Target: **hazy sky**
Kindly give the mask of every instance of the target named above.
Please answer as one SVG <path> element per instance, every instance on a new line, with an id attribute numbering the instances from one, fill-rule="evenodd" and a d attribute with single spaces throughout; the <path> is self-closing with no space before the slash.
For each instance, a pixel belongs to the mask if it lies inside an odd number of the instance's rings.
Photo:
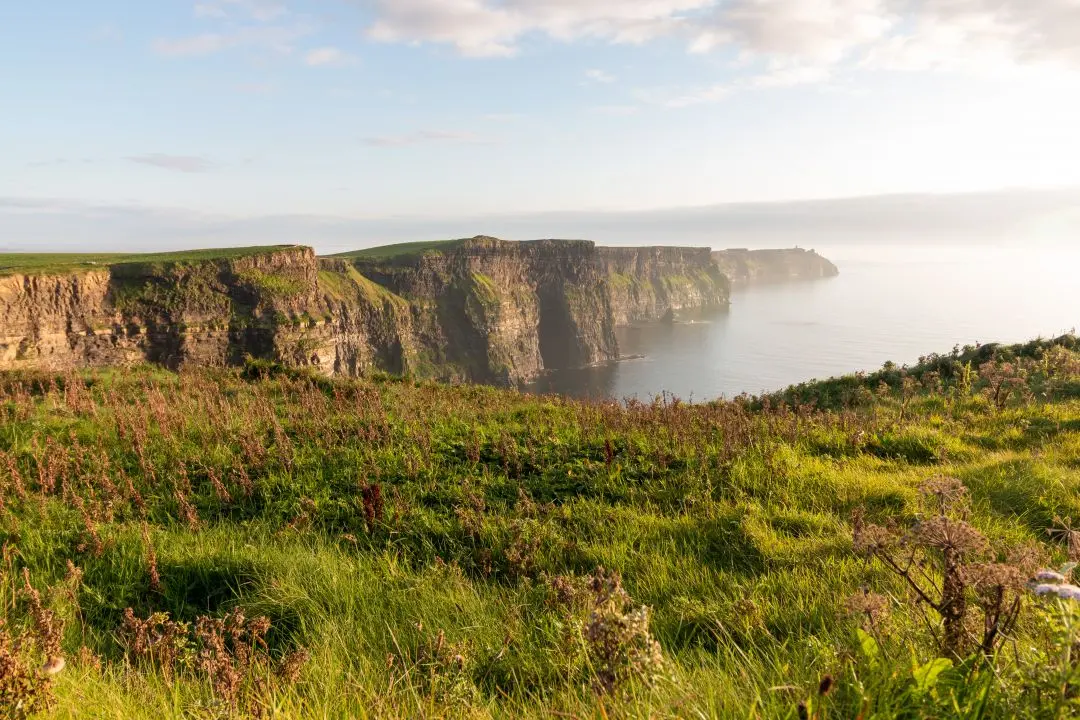
<path id="1" fill-rule="evenodd" d="M 0 212 L 21 205 L 22 229 L 28 221 L 27 203 L 88 207 L 160 208 L 238 218 L 295 215 L 371 218 L 641 209 L 895 193 L 969 192 L 1005 188 L 1080 188 L 1080 0 L 199 0 L 0 0 Z"/>

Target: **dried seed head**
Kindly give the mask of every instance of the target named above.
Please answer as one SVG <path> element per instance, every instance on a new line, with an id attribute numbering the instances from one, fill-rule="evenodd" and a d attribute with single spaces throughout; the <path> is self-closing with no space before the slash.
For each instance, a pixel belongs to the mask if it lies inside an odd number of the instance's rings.
<path id="1" fill-rule="evenodd" d="M 912 538 L 921 545 L 942 550 L 951 550 L 963 555 L 985 553 L 989 548 L 989 543 L 984 535 L 966 522 L 942 515 L 938 515 L 920 522 L 911 532 Z"/>
<path id="2" fill-rule="evenodd" d="M 920 489 L 921 493 L 926 497 L 932 497 L 936 499 L 940 508 L 945 509 L 966 502 L 968 495 L 967 489 L 960 480 L 946 476 L 937 476 L 925 482 Z"/>
<path id="3" fill-rule="evenodd" d="M 62 672 L 66 666 L 66 662 L 64 658 L 60 656 L 55 656 L 49 658 L 44 664 L 41 669 L 44 674 L 48 676 L 54 676 Z"/>

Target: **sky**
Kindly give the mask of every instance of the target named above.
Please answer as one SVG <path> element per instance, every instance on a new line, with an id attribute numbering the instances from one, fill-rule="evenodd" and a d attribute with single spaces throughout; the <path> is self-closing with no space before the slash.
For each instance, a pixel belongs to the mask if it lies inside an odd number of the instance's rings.
<path id="1" fill-rule="evenodd" d="M 868 209 L 874 203 L 829 205 L 835 198 L 902 197 L 901 207 L 932 209 L 942 193 L 982 215 L 1008 192 L 1008 207 L 1036 204 L 1055 222 L 1076 216 L 1080 169 L 1080 0 L 94 0 L 3 0 L 0 14 L 0 249 L 156 246 L 193 242 L 251 242 L 262 236 L 332 244 L 496 229 L 540 235 L 620 234 L 643 217 L 663 220 L 666 208 L 716 207 L 736 246 L 747 214 L 782 220 L 815 208 Z"/>

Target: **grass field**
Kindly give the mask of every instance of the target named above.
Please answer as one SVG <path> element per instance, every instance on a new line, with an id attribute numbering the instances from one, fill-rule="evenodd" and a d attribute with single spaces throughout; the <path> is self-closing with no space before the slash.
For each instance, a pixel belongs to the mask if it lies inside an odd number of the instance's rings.
<path id="1" fill-rule="evenodd" d="M 1025 584 L 1034 571 L 1080 555 L 1080 539 L 1066 518 L 1080 518 L 1080 353 L 1066 340 L 931 358 L 922 367 L 805 386 L 771 398 L 696 405 L 673 402 L 592 404 L 473 386 L 452 387 L 390 378 L 330 381 L 262 362 L 237 371 L 129 371 L 0 376 L 0 716 L 149 718 L 250 716 L 311 717 L 1059 718 L 1077 715 L 1080 629 L 1072 601 L 1037 597 Z M 888 565 L 913 558 L 906 578 Z M 1001 631 L 980 649 L 989 627 Z"/>
<path id="2" fill-rule="evenodd" d="M 36 274 L 60 272 L 82 269 L 87 270 L 99 267 L 135 263 L 185 263 L 245 257 L 282 249 L 289 246 L 259 246 L 253 247 L 210 249 L 157 253 L 0 253 L 0 276 L 21 273 Z"/>
<path id="3" fill-rule="evenodd" d="M 336 254 L 329 257 L 351 259 L 384 260 L 394 258 L 420 255 L 429 252 L 435 252 L 452 249 L 463 244 L 465 240 L 444 240 L 440 241 L 425 241 L 387 245 Z"/>

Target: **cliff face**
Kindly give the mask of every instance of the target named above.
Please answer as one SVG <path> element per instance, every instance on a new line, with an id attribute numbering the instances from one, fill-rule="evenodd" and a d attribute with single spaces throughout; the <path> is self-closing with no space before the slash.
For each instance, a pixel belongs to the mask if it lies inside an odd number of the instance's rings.
<path id="1" fill-rule="evenodd" d="M 306 347 L 316 348 L 319 331 L 313 315 L 323 305 L 317 282 L 314 252 L 307 248 L 287 248 L 241 258 L 192 262 L 128 263 L 101 269 L 37 275 L 16 274 L 0 277 L 0 369 L 25 368 L 65 369 L 86 366 L 124 366 L 148 361 L 176 369 L 186 364 L 221 365 L 239 362 L 245 355 L 308 358 Z"/>
<path id="2" fill-rule="evenodd" d="M 733 249 L 713 252 L 712 258 L 722 272 L 730 278 L 733 284 L 740 285 L 753 283 L 778 282 L 818 279 L 835 276 L 840 273 L 834 264 L 814 251 L 797 248 L 790 249 L 762 250 Z"/>
<path id="3" fill-rule="evenodd" d="M 13 274 L 0 277 L 0 369 L 32 368 L 58 370 L 88 366 L 127 366 L 150 361 L 168 367 L 239 364 L 247 356 L 272 359 L 294 366 L 314 366 L 324 373 L 357 376 L 378 370 L 439 378 L 511 384 L 527 381 L 546 369 L 579 367 L 619 358 L 614 328 L 619 324 L 661 319 L 674 310 L 726 304 L 729 285 L 705 250 L 670 248 L 597 248 L 591 242 L 546 240 L 516 243 L 482 237 L 449 244 L 443 249 L 387 257 L 317 258 L 310 248 L 290 247 L 233 257 L 193 261 L 135 262 L 41 274 Z"/>
<path id="4" fill-rule="evenodd" d="M 408 301 L 419 350 L 413 370 L 440 377 L 512 383 L 530 379 L 546 368 L 578 367 L 618 357 L 608 294 L 591 243 L 561 241 L 509 242 L 479 236 L 442 251 L 375 260 L 361 258 L 353 261 L 360 274 Z"/>
<path id="5" fill-rule="evenodd" d="M 598 257 L 609 285 L 615 322 L 621 325 L 662 319 L 679 310 L 722 306 L 728 304 L 730 283 L 712 259 L 708 248 L 651 247 L 637 248 L 621 248 L 603 247 L 597 249 Z"/>

